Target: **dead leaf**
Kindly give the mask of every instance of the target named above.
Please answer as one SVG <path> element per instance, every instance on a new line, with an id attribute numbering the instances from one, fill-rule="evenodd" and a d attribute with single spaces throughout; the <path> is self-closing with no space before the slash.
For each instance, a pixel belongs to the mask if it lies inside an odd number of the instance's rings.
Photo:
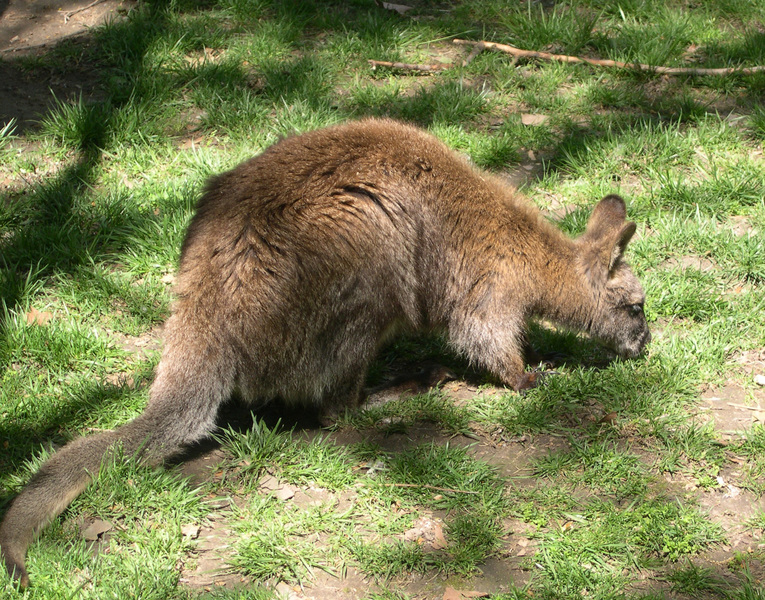
<path id="1" fill-rule="evenodd" d="M 286 484 L 279 489 L 275 490 L 274 495 L 279 499 L 285 501 L 290 499 L 294 496 L 296 492 L 295 488 L 294 488 Z"/>
<path id="2" fill-rule="evenodd" d="M 403 15 L 407 12 L 413 8 L 411 6 L 403 5 L 392 3 L 382 2 L 382 7 L 387 10 L 391 10 L 396 12 L 399 14 Z"/>
<path id="3" fill-rule="evenodd" d="M 443 600 L 462 600 L 462 596 L 460 592 L 450 587 L 446 587 L 443 596 Z"/>
<path id="4" fill-rule="evenodd" d="M 171 273 L 168 273 L 161 278 L 161 282 L 168 285 L 173 284 L 175 281 L 175 275 Z"/>
<path id="5" fill-rule="evenodd" d="M 266 475 L 259 481 L 259 487 L 267 491 L 272 491 L 278 489 L 281 485 L 277 478 L 271 475 Z"/>
<path id="6" fill-rule="evenodd" d="M 109 522 L 97 519 L 82 532 L 82 537 L 87 541 L 95 541 L 103 534 L 113 529 L 113 525 Z"/>
<path id="7" fill-rule="evenodd" d="M 45 311 L 39 311 L 33 307 L 32 307 L 28 313 L 26 313 L 26 320 L 27 324 L 43 325 L 48 323 L 52 319 L 53 315 L 52 313 Z"/>
<path id="8" fill-rule="evenodd" d="M 448 542 L 446 539 L 440 522 L 436 521 L 433 528 L 434 530 L 434 539 L 432 545 L 432 549 L 437 550 L 444 549 L 448 547 Z"/>
<path id="9" fill-rule="evenodd" d="M 296 489 L 280 481 L 275 477 L 271 475 L 267 475 L 263 477 L 259 483 L 260 488 L 266 491 L 273 492 L 276 497 L 281 500 L 287 500 L 293 498 L 296 492 Z"/>
<path id="10" fill-rule="evenodd" d="M 187 524 L 183 525 L 181 529 L 182 535 L 184 537 L 192 539 L 197 539 L 200 533 L 201 527 L 195 524 Z"/>
<path id="11" fill-rule="evenodd" d="M 523 113 L 521 116 L 521 121 L 523 125 L 534 126 L 540 125 L 546 122 L 550 118 L 546 115 L 536 114 L 532 114 Z"/>

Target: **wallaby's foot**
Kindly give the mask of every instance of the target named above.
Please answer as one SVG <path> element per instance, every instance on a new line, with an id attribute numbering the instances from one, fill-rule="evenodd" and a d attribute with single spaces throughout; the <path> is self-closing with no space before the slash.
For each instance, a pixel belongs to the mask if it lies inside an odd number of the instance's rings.
<path id="1" fill-rule="evenodd" d="M 29 588 L 30 583 L 29 576 L 23 564 L 13 559 L 4 552 L 3 561 L 5 566 L 13 581 L 18 582 L 21 589 Z"/>
<path id="2" fill-rule="evenodd" d="M 525 372 L 519 377 L 516 391 L 523 393 L 528 390 L 540 386 L 550 375 L 559 375 L 559 372 L 550 370 L 546 365 L 533 370 Z"/>

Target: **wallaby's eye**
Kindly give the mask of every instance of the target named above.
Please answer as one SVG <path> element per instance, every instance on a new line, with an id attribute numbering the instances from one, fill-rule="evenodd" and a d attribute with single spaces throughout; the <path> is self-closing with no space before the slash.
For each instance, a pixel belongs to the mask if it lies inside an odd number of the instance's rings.
<path id="1" fill-rule="evenodd" d="M 635 316 L 637 316 L 643 313 L 643 306 L 642 302 L 637 304 L 633 304 L 628 307 L 631 313 Z"/>

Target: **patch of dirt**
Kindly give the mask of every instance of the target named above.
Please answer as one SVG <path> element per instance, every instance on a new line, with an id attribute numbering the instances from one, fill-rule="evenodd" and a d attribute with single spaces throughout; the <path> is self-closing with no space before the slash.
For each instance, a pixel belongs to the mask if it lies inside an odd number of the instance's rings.
<path id="1" fill-rule="evenodd" d="M 522 157 L 521 163 L 514 168 L 505 170 L 501 175 L 508 183 L 519 190 L 536 183 L 544 177 L 545 171 L 545 160 L 549 160 L 550 156 L 528 150 Z M 550 212 L 555 213 L 555 209 L 560 207 L 555 206 L 550 208 Z"/>
<path id="2" fill-rule="evenodd" d="M 55 2 L 51 0 L 0 0 L 0 126 L 15 120 L 17 133 L 32 127 L 59 101 L 70 101 L 78 98 L 95 99 L 99 97 L 98 78 L 92 67 L 87 65 L 61 70 L 36 65 L 33 69 L 23 59 L 40 55 L 64 40 L 84 38 L 91 28 L 110 19 L 118 19 L 137 4 L 137 0 L 65 0 Z"/>
<path id="3" fill-rule="evenodd" d="M 228 517 L 221 513 L 212 513 L 207 515 L 209 524 L 200 528 L 194 550 L 188 557 L 183 567 L 180 579 L 181 584 L 193 588 L 201 588 L 207 591 L 217 588 L 233 588 L 242 587 L 252 582 L 248 578 L 231 571 L 227 565 L 231 555 L 230 545 L 234 535 L 230 529 Z"/>
<path id="4" fill-rule="evenodd" d="M 276 586 L 276 592 L 288 600 L 356 600 L 367 596 L 373 592 L 383 592 L 385 588 L 371 581 L 353 567 L 349 565 L 343 578 L 339 579 L 322 571 L 317 571 L 314 579 L 310 582 L 306 582 L 302 586 L 292 586 L 282 583 Z"/>
<path id="5" fill-rule="evenodd" d="M 686 256 L 676 257 L 670 258 L 661 263 L 658 268 L 669 270 L 677 269 L 681 270 L 694 269 L 698 270 L 702 272 L 714 271 L 717 267 L 715 263 L 706 257 L 691 255 Z"/>
<path id="6" fill-rule="evenodd" d="M 736 236 L 741 237 L 757 233 L 757 230 L 752 223 L 749 217 L 740 215 L 736 215 L 729 218 L 724 225 Z"/>
<path id="7" fill-rule="evenodd" d="M 225 453 L 217 447 L 209 451 L 204 452 L 180 463 L 179 470 L 184 476 L 189 478 L 189 481 L 192 486 L 199 486 L 216 478 L 216 472 L 220 464 L 226 457 Z"/>
<path id="8" fill-rule="evenodd" d="M 733 361 L 741 366 L 742 372 L 755 378 L 759 375 L 765 376 L 765 349 L 757 349 L 742 352 L 733 358 Z"/>
<path id="9" fill-rule="evenodd" d="M 748 390 L 735 383 L 729 382 L 722 386 L 708 390 L 702 395 L 702 409 L 706 408 L 706 413 L 714 424 L 716 431 L 720 432 L 723 439 L 735 437 L 739 437 L 744 431 L 749 429 L 755 424 L 765 424 L 765 389 L 756 389 Z"/>
<path id="10" fill-rule="evenodd" d="M 143 359 L 147 353 L 160 350 L 162 345 L 162 333 L 165 325 L 158 325 L 140 336 L 130 336 L 119 334 L 115 334 L 119 345 L 125 351 L 135 355 L 139 359 Z"/>
<path id="11" fill-rule="evenodd" d="M 0 50 L 5 58 L 35 52 L 52 46 L 66 39 L 84 34 L 93 27 L 118 16 L 136 5 L 136 0 L 0 0 Z"/>

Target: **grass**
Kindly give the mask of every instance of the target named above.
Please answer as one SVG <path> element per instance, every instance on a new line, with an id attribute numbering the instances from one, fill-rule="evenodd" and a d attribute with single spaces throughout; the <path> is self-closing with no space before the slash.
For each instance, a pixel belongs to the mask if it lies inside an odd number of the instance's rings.
<path id="1" fill-rule="evenodd" d="M 514 61 L 507 55 L 485 51 L 465 67 L 451 37 L 488 39 L 529 49 L 670 66 L 749 66 L 765 63 L 762 3 L 745 0 L 699 3 L 628 0 L 606 6 L 587 0 L 547 3 L 478 0 L 468 3 L 414 2 L 405 17 L 367 0 L 322 3 L 260 0 L 144 2 L 122 17 L 33 57 L 3 56 L 4 66 L 22 78 L 47 73 L 75 81 L 85 66 L 90 82 L 76 98 L 55 98 L 37 123 L 7 120 L 0 128 L 0 509 L 9 502 L 52 449 L 79 435 L 114 427 L 140 413 L 146 402 L 183 234 L 204 180 L 267 148 L 279 137 L 366 115 L 390 116 L 422 125 L 478 165 L 521 181 L 526 194 L 570 235 L 582 233 L 594 202 L 607 193 L 624 194 L 638 229 L 627 256 L 644 284 L 654 340 L 645 358 L 616 362 L 593 341 L 537 323 L 528 332 L 532 346 L 566 356 L 542 386 L 521 395 L 497 387 L 489 374 L 477 373 L 434 336 L 402 337 L 383 349 L 369 376 L 370 387 L 426 362 L 445 364 L 458 381 L 346 414 L 332 430 L 318 433 L 287 413 L 255 415 L 252 427 L 222 429 L 218 436 L 223 457 L 215 469 L 190 483 L 181 465 L 152 471 L 118 460 L 44 532 L 28 554 L 34 588 L 18 593 L 2 572 L 0 594 L 12 598 L 274 598 L 279 581 L 312 595 L 353 582 L 357 598 L 394 599 L 443 595 L 445 587 L 486 590 L 499 599 L 762 598 L 765 471 L 765 436 L 760 411 L 765 395 L 753 379 L 765 361 L 765 249 L 761 223 L 765 223 L 764 76 L 674 77 L 538 61 Z M 200 586 L 186 581 L 210 550 L 183 530 L 190 525 L 229 534 L 216 571 Z M 457 65 L 430 76 L 367 66 L 367 59 Z M 82 538 L 81 527 L 96 518 L 113 527 L 93 548 Z M 521 115 L 547 117 L 526 126 Z M 243 586 L 211 584 L 227 577 Z"/>

